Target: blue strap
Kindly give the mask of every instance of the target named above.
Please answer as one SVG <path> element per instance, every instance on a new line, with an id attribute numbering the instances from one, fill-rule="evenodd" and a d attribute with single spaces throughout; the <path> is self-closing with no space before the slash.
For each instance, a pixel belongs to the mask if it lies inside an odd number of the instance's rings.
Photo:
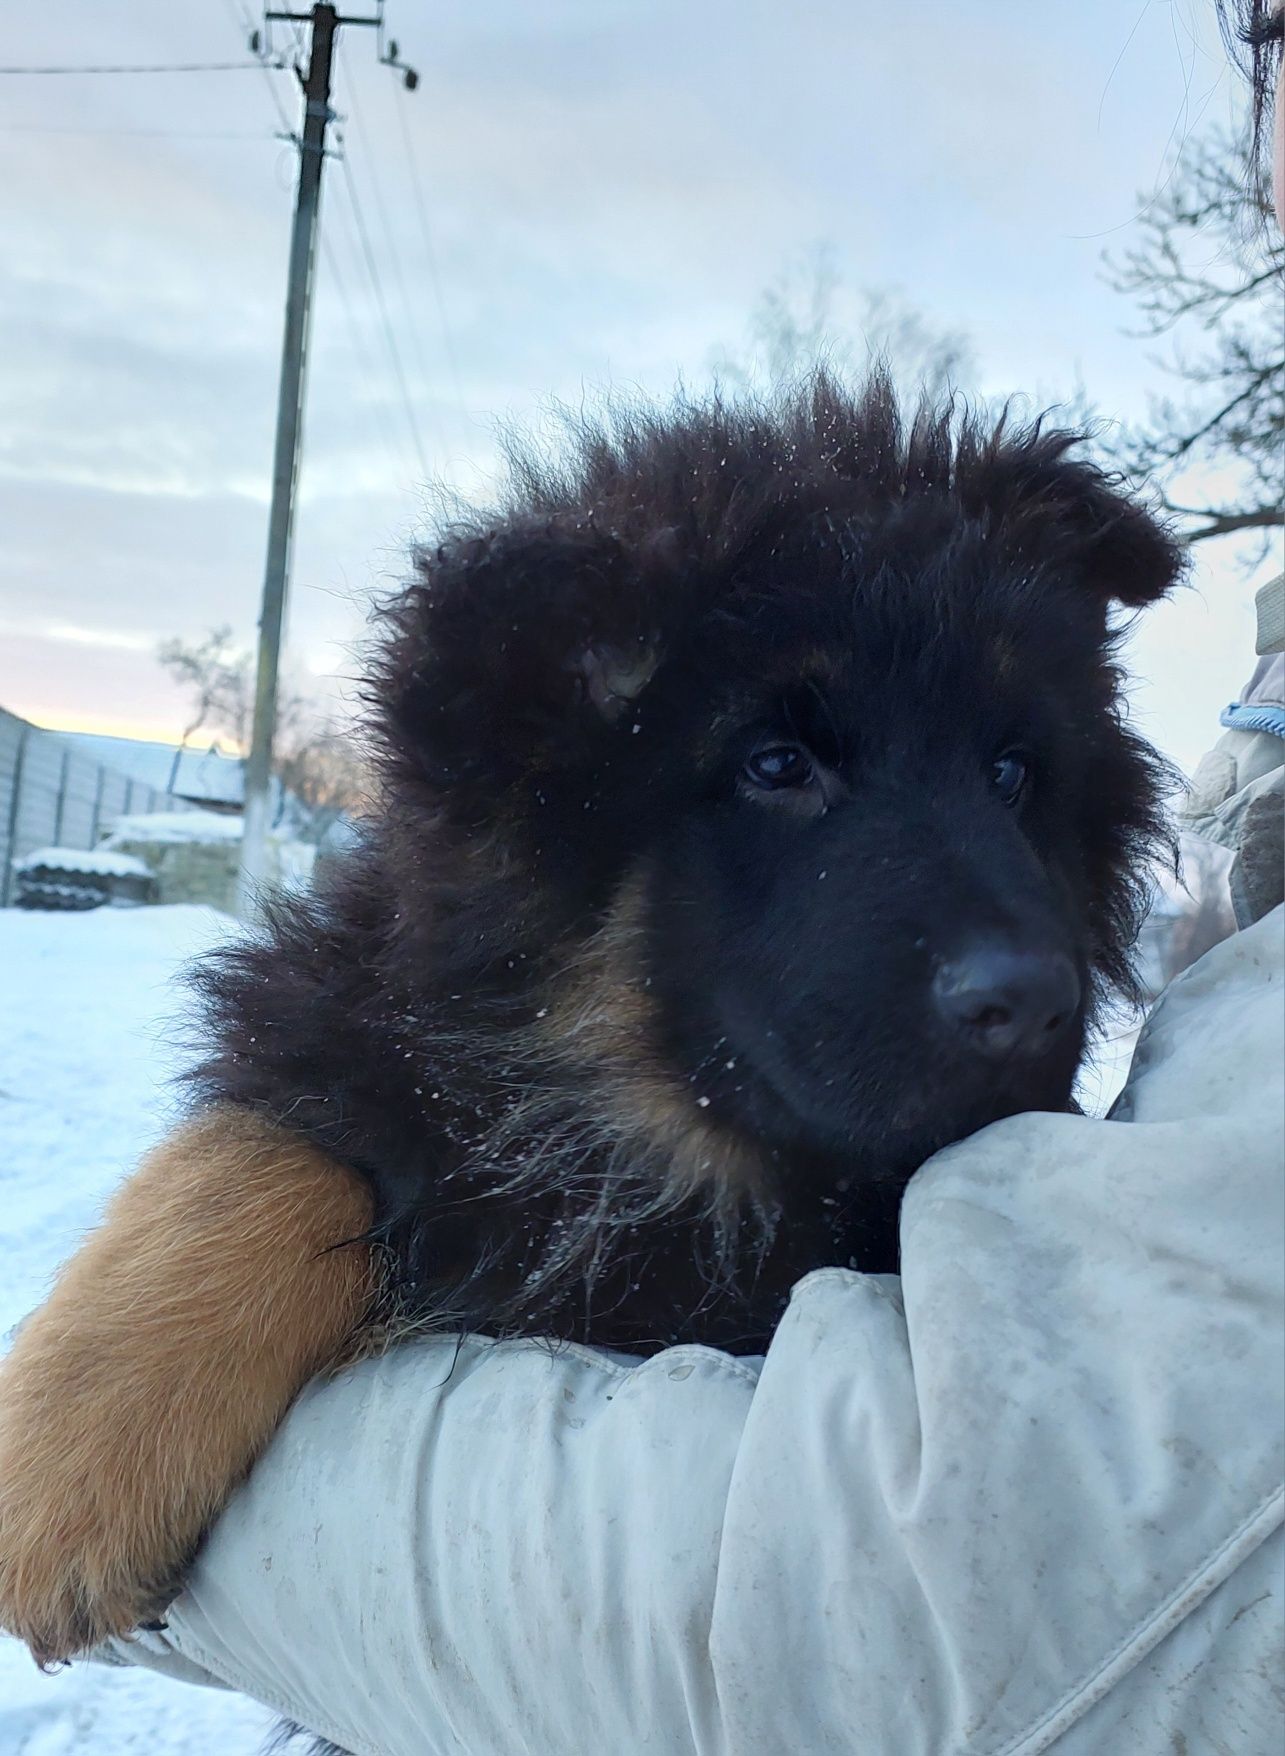
<path id="1" fill-rule="evenodd" d="M 1250 705 L 1232 703 L 1220 713 L 1220 722 L 1224 727 L 1245 731 L 1273 733 L 1285 740 L 1285 707 L 1265 703 Z"/>

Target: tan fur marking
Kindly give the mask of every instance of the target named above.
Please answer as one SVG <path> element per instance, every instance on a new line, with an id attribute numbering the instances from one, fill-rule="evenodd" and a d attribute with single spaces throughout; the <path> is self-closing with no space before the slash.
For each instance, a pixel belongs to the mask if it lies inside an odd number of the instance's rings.
<path id="1" fill-rule="evenodd" d="M 668 1161 L 670 1184 L 684 1194 L 714 1187 L 726 1196 L 759 1194 L 763 1185 L 762 1164 L 750 1143 L 707 1117 L 698 1103 L 698 1092 L 669 1067 L 655 1043 L 656 1004 L 640 972 L 637 949 L 641 934 L 647 882 L 645 871 L 637 870 L 626 879 L 572 986 L 550 1012 L 547 1035 L 559 1051 L 596 1070 L 601 1109 L 616 1136 L 636 1135 L 640 1149 L 657 1152 Z"/>
<path id="2" fill-rule="evenodd" d="M 60 1659 L 109 1635 L 125 1634 L 164 1605 L 202 1533 L 265 1444 L 303 1383 L 338 1357 L 371 1307 L 374 1269 L 368 1247 L 329 1248 L 361 1234 L 372 1222 L 369 1193 L 357 1177 L 305 1143 L 244 1112 L 219 1111 L 178 1130 L 160 1145 L 116 1194 L 102 1223 L 63 1270 L 48 1301 L 24 1326 L 0 1371 L 0 1625 L 23 1637 L 41 1662 Z"/>

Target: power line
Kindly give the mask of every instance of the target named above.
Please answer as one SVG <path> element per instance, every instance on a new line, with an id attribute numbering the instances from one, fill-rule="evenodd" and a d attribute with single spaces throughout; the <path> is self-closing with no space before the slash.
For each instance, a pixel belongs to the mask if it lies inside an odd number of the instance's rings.
<path id="1" fill-rule="evenodd" d="M 428 217 L 427 204 L 420 174 L 418 158 L 405 112 L 406 94 L 399 84 L 395 100 L 404 150 L 411 182 L 429 276 L 440 323 L 459 413 L 464 414 L 464 401 L 454 341 L 444 299 L 435 248 Z"/>
<path id="2" fill-rule="evenodd" d="M 276 112 L 282 132 L 294 139 L 294 131 L 282 103 L 275 83 L 272 78 L 272 67 L 261 57 L 256 57 L 256 63 L 264 76 L 271 101 Z M 235 20 L 245 32 L 245 39 L 248 43 L 254 33 L 251 18 L 235 0 L 225 0 Z M 284 70 L 278 66 L 275 70 Z"/>
<path id="3" fill-rule="evenodd" d="M 232 62 L 175 64 L 58 66 L 0 66 L 0 76 L 114 75 L 223 72 L 250 70 L 263 64 L 255 60 Z"/>
<path id="4" fill-rule="evenodd" d="M 396 373 L 421 472 L 427 477 L 428 471 L 412 403 L 357 196 L 350 166 L 344 161 L 345 177 L 365 264 L 379 308 L 384 334 Z M 377 376 L 346 281 L 340 271 L 338 256 L 323 226 L 318 233 L 328 273 L 342 305 L 358 365 L 372 378 Z M 395 468 L 399 467 L 398 448 L 382 405 L 376 404 L 373 411 L 379 435 Z M 267 63 L 260 60 L 268 92 L 284 134 L 294 136 Z M 250 38 L 254 26 L 240 0 L 224 0 L 235 24 Z M 296 31 L 295 50 L 302 50 L 302 28 Z"/>
<path id="5" fill-rule="evenodd" d="M 260 61 L 259 65 L 267 83 L 267 87 L 279 120 L 282 133 L 291 139 L 295 139 L 295 134 L 281 101 L 267 64 Z"/>
<path id="6" fill-rule="evenodd" d="M 346 145 L 340 160 L 364 260 L 379 311 L 386 343 L 398 382 L 405 412 L 423 477 L 427 479 L 429 472 L 407 379 L 390 317 L 382 283 L 371 246 L 361 203 L 357 193 Z"/>
<path id="7" fill-rule="evenodd" d="M 431 382 L 431 375 L 424 351 L 420 327 L 409 297 L 393 229 L 383 195 L 379 167 L 379 158 L 372 148 L 357 99 L 355 80 L 348 78 L 349 107 L 368 166 L 375 204 L 386 245 L 394 282 L 405 314 L 421 376 L 425 383 Z"/>
<path id="8" fill-rule="evenodd" d="M 340 273 L 337 255 L 324 227 L 319 234 L 328 274 L 342 305 L 358 367 L 367 381 L 374 382 L 377 376 L 377 370 L 367 348 L 360 324 L 344 278 Z M 375 402 L 371 407 L 372 418 L 394 470 L 400 471 L 402 464 L 395 437 L 388 423 L 384 405 Z"/>
<path id="9" fill-rule="evenodd" d="M 0 134 L 62 135 L 82 135 L 145 138 L 206 140 L 233 140 L 262 142 L 272 140 L 274 136 L 264 131 L 199 131 L 151 129 L 78 127 L 0 124 Z"/>
<path id="10" fill-rule="evenodd" d="M 375 382 L 380 376 L 377 364 L 369 351 L 345 275 L 341 273 L 338 254 L 323 224 L 319 229 L 319 239 L 328 277 L 342 306 L 354 356 L 361 371 L 368 381 Z M 371 416 L 379 440 L 394 470 L 400 473 L 405 460 L 389 420 L 386 403 L 380 400 L 370 405 Z M 281 100 L 277 85 L 271 76 L 270 64 L 261 58 L 259 64 L 264 75 L 267 92 L 277 117 L 282 134 L 294 139 L 294 132 Z M 233 23 L 249 42 L 254 29 L 251 17 L 239 0 L 224 0 Z M 303 33 L 301 28 L 296 31 L 295 51 L 302 54 Z M 422 461 L 422 448 L 417 448 Z"/>
<path id="11" fill-rule="evenodd" d="M 373 356 L 368 345 L 369 327 L 363 316 L 359 317 L 356 302 L 350 297 L 346 268 L 341 275 L 337 244 L 342 236 L 346 249 L 346 260 L 353 263 L 355 256 L 362 256 L 370 280 L 370 256 L 362 252 L 360 240 L 353 241 L 358 222 L 352 187 L 348 199 L 355 211 L 345 224 L 344 209 L 337 203 L 332 210 L 333 242 L 325 226 L 319 234 L 330 274 L 343 307 L 355 357 L 368 382 L 387 386 L 389 370 L 379 362 L 380 343 L 375 340 Z M 408 468 L 413 476 L 416 467 L 414 457 L 407 463 L 407 439 L 401 423 L 392 417 L 387 392 L 378 397 L 370 406 L 395 474 L 400 477 Z M 348 73 L 348 84 L 351 91 L 352 75 Z M 422 452 L 417 444 L 415 450 L 420 453 L 422 469 Z"/>

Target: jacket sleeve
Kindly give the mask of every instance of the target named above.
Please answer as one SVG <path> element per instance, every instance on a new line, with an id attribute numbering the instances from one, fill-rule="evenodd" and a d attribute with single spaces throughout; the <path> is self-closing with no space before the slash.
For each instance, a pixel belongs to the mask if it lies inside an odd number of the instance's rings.
<path id="1" fill-rule="evenodd" d="M 997 1125 L 938 1156 L 915 1177 L 904 1206 L 901 1280 L 825 1270 L 801 1282 L 764 1362 L 749 1363 L 686 1347 L 639 1364 L 574 1348 L 432 1341 L 402 1347 L 307 1392 L 207 1543 L 165 1632 L 130 1643 L 134 1660 L 233 1684 L 357 1752 L 780 1756 L 782 1752 L 1019 1753 L 1224 1747 L 1200 1735 L 1203 1713 L 1240 1752 L 1274 1749 L 1282 1499 L 1282 911 L 1196 964 L 1153 1013 L 1113 1120 L 1030 1114 Z"/>

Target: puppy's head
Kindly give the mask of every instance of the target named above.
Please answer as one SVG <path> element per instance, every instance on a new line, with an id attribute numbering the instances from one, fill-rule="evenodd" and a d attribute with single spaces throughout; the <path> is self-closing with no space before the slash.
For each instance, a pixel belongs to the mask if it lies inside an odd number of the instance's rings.
<path id="1" fill-rule="evenodd" d="M 704 404 L 582 432 L 564 474 L 527 466 L 511 507 L 420 558 L 420 579 L 399 602 L 377 687 L 392 825 L 402 865 L 445 874 L 437 918 L 452 972 L 529 998 L 530 1019 L 695 1177 L 707 1165 L 789 1163 L 906 1173 L 937 1147 L 1009 1112 L 1066 1105 L 1096 995 L 1125 979 L 1143 866 L 1159 834 L 1156 762 L 1121 721 L 1111 608 L 1156 600 L 1180 574 L 1179 550 L 1154 522 L 1076 454 L 1072 436 L 922 413 L 906 431 L 883 381 L 853 400 L 825 379 L 770 407 Z"/>

